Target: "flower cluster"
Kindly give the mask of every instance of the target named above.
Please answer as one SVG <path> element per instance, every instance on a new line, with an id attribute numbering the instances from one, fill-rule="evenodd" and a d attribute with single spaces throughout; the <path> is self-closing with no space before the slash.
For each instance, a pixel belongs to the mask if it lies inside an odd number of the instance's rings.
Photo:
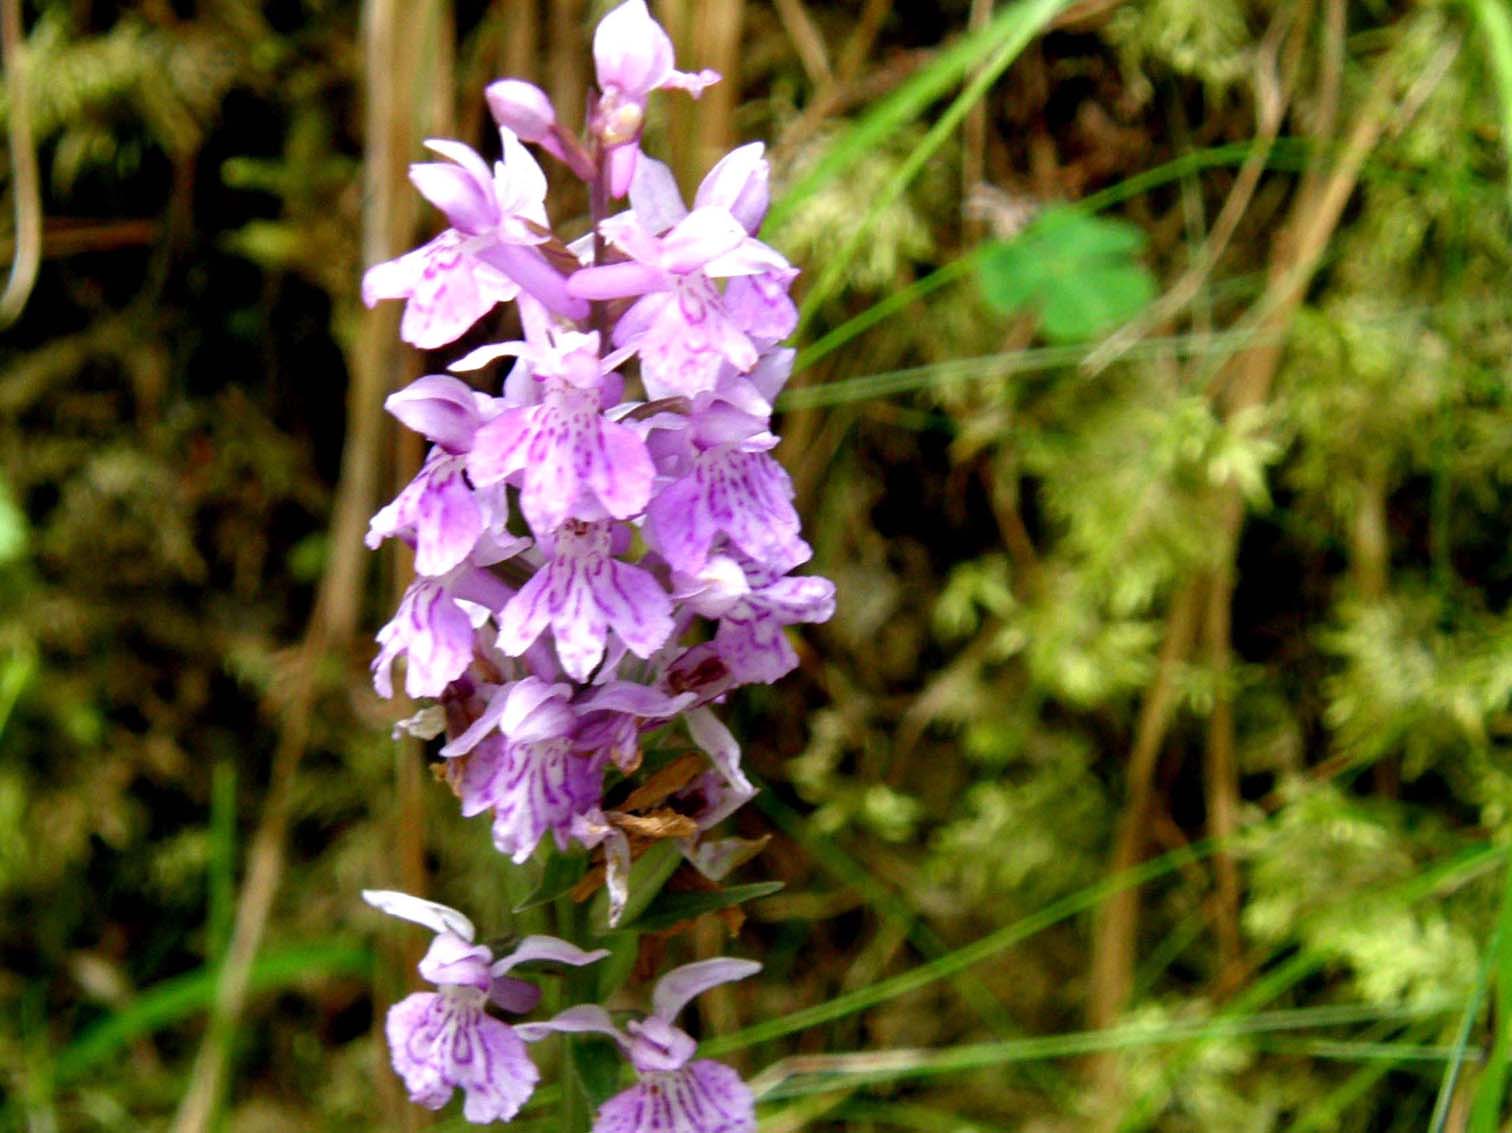
<path id="1" fill-rule="evenodd" d="M 404 299 L 400 336 L 420 349 L 443 349 L 503 302 L 516 304 L 522 337 L 477 348 L 389 397 L 386 409 L 433 446 L 414 480 L 371 520 L 369 546 L 397 537 L 413 547 L 416 576 L 378 640 L 374 685 L 387 697 L 400 659 L 408 696 L 439 701 L 406 723 L 417 734 L 446 737 L 441 753 L 464 815 L 490 814 L 494 846 L 519 864 L 548 837 L 562 851 L 575 843 L 603 854 L 611 925 L 625 908 L 632 851 L 625 816 L 605 807 L 606 780 L 638 770 L 642 733 L 679 726 L 707 756 L 707 768 L 677 789 L 678 841 L 690 864 L 716 881 L 743 856 L 736 844 L 702 837 L 753 795 L 735 740 L 710 708 L 738 685 L 776 681 L 798 664 L 785 628 L 832 615 L 832 583 L 791 573 L 808 559 L 789 478 L 773 456 L 772 404 L 792 368 L 793 352 L 779 345 L 797 323 L 788 291 L 796 270 L 755 236 L 769 202 L 768 167 L 759 143 L 738 148 L 713 166 L 687 207 L 668 168 L 639 149 L 649 95 L 661 89 L 697 94 L 718 75 L 675 71 L 671 42 L 640 0 L 627 0 L 602 20 L 593 39 L 598 84 L 583 137 L 562 128 L 546 94 L 522 80 L 499 80 L 485 92 L 502 144 L 494 164 L 456 140 L 426 143 L 443 160 L 412 165 L 410 179 L 451 225 L 423 247 L 367 271 L 364 300 Z M 670 1019 L 697 990 L 756 970 L 744 961 L 708 961 L 665 977 L 652 1016 L 620 1033 L 599 1008 L 579 1007 L 547 1023 L 508 1028 L 483 1010 L 523 1002 L 499 961 L 455 925 L 388 894 L 383 907 L 438 931 L 420 972 L 443 990 L 409 997 L 388 1018 L 395 1063 L 416 1102 L 436 1106 L 460 1085 L 469 1121 L 510 1117 L 535 1080 L 518 1038 L 593 1023 L 625 1048 L 643 1083 L 603 1107 L 598 1130 L 752 1130 L 750 1095 L 725 1067 L 691 1060 L 692 1042 Z M 569 243 L 553 232 L 546 208 L 547 179 L 525 143 L 539 147 L 587 184 L 594 227 Z M 509 360 L 499 394 L 483 393 L 459 377 Z M 593 954 L 537 941 L 527 956 L 586 964 Z"/>

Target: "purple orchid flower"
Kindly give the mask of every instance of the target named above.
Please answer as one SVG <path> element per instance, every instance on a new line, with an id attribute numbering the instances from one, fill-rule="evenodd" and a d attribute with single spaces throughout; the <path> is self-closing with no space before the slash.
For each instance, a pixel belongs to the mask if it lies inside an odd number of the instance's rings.
<path id="1" fill-rule="evenodd" d="M 546 343 L 506 343 L 476 351 L 465 360 L 470 364 L 486 351 L 492 357 L 515 352 L 528 361 L 541 385 L 539 402 L 507 409 L 479 430 L 467 465 L 474 484 L 484 488 L 514 477 L 522 481 L 521 508 L 537 537 L 546 537 L 570 518 L 591 521 L 607 518 L 626 519 L 642 512 L 650 498 L 655 469 L 643 438 L 633 429 L 601 414 L 606 361 L 600 359 L 598 333 L 551 333 Z"/>
<path id="2" fill-rule="evenodd" d="M 549 541 L 550 559 L 499 612 L 498 647 L 511 657 L 523 654 L 549 625 L 552 630 L 557 652 L 564 671 L 576 681 L 585 681 L 604 655 L 611 629 L 634 655 L 648 659 L 674 630 L 669 597 L 648 571 L 613 558 L 611 524 L 568 520 Z"/>
<path id="3" fill-rule="evenodd" d="M 603 1008 L 589 1004 L 571 1008 L 549 1021 L 519 1025 L 517 1032 L 527 1041 L 537 1041 L 554 1032 L 605 1034 L 615 1041 L 637 1072 L 638 1084 L 609 1099 L 599 1109 L 592 1133 L 755 1133 L 754 1095 L 731 1068 L 711 1060 L 694 1060 L 696 1041 L 673 1023 L 676 1016 L 691 999 L 717 985 L 749 977 L 762 967 L 754 961 L 720 958 L 684 965 L 664 975 L 654 988 L 652 1013 L 640 1020 L 630 1020 L 622 1031 Z"/>
<path id="4" fill-rule="evenodd" d="M 680 89 L 697 98 L 704 88 L 720 80 L 719 73 L 707 69 L 695 74 L 674 69 L 674 50 L 670 38 L 651 16 L 643 0 L 628 0 L 602 18 L 595 31 L 593 47 L 600 96 L 592 116 L 592 131 L 605 151 L 609 167 L 609 186 L 614 197 L 625 196 L 640 158 L 639 145 L 649 95 L 656 90 Z"/>
<path id="5" fill-rule="evenodd" d="M 450 163 L 415 163 L 410 170 L 411 180 L 424 196 L 445 213 L 452 226 L 422 248 L 369 268 L 363 279 L 363 300 L 370 307 L 383 299 L 407 299 L 400 337 L 421 349 L 435 349 L 457 339 L 497 303 L 513 299 L 524 289 L 552 309 L 574 318 L 586 316 L 587 306 L 566 294 L 563 280 L 535 248 L 550 237 L 544 203 L 546 184 L 543 172 L 511 130 L 500 129 L 504 158 L 491 170 L 481 156 L 461 142 L 431 139 L 425 143 Z"/>
<path id="6" fill-rule="evenodd" d="M 596 807 L 600 801 L 605 760 L 601 754 L 584 755 L 576 741 L 577 715 L 570 702 L 572 687 L 531 676 L 494 690 L 485 710 L 471 726 L 441 749 L 446 758 L 468 756 L 459 784 L 463 816 L 472 816 L 493 809 L 493 844 L 518 864 L 528 859 L 544 835 L 551 832 L 560 850 L 566 848 L 575 819 Z"/>
<path id="7" fill-rule="evenodd" d="M 513 952 L 496 960 L 488 947 L 474 943 L 475 928 L 467 917 L 453 908 L 394 891 L 364 890 L 363 899 L 381 911 L 431 929 L 436 935 L 418 969 L 439 990 L 413 993 L 389 1009 L 385 1028 L 393 1064 L 414 1102 L 434 1110 L 443 1107 L 458 1087 L 464 1092 L 464 1118 L 479 1125 L 512 1119 L 533 1091 L 540 1076 L 517 1029 L 485 1013 L 489 1004 L 517 1014 L 532 1010 L 541 997 L 538 987 L 508 975 L 514 967 L 531 960 L 548 960 L 578 967 L 608 956 L 606 949 L 586 952 L 551 936 L 527 936 Z"/>
<path id="8" fill-rule="evenodd" d="M 484 566 L 515 554 L 526 542 L 507 535 L 507 498 L 502 486 L 475 490 L 465 477 L 466 459 L 480 427 L 498 414 L 498 400 L 475 391 L 457 379 L 444 375 L 426 375 L 386 399 L 385 408 L 407 425 L 435 443 L 419 473 L 394 500 L 372 518 L 365 542 L 374 549 L 386 538 L 400 536 L 416 549 L 415 568 L 418 574 L 439 578 L 472 556 Z"/>
<path id="9" fill-rule="evenodd" d="M 486 619 L 488 612 L 509 602 L 512 591 L 491 574 L 466 563 L 441 578 L 417 578 L 408 586 L 394 618 L 376 635 L 381 649 L 371 664 L 375 688 L 385 698 L 393 697 L 391 666 L 399 656 L 407 657 L 405 692 L 412 698 L 440 696 L 448 684 L 464 673 L 474 656 L 476 629 Z"/>
<path id="10" fill-rule="evenodd" d="M 712 444 L 696 454 L 688 471 L 663 490 L 648 505 L 646 532 L 653 545 L 675 569 L 691 575 L 703 569 L 720 534 L 754 561 L 781 574 L 810 558 L 812 551 L 800 535 L 801 523 L 791 502 L 795 491 L 785 470 L 762 447 L 766 442 L 759 436 L 740 442 Z"/>
<path id="11" fill-rule="evenodd" d="M 639 297 L 615 327 L 613 339 L 618 347 L 634 346 L 641 359 L 643 379 L 650 397 L 692 396 L 715 389 L 723 362 L 744 373 L 755 366 L 761 353 L 747 328 L 729 308 L 715 280 L 753 275 L 776 279 L 784 289 L 796 273 L 781 255 L 750 235 L 745 223 L 764 210 L 764 191 L 741 189 L 741 185 L 765 185 L 762 178 L 724 173 L 700 190 L 702 201 L 690 213 L 683 205 L 670 170 L 660 162 L 643 158 L 630 192 L 632 209 L 600 222 L 599 233 L 629 259 L 623 262 L 585 268 L 568 278 L 568 293 L 591 300 Z M 764 319 L 758 328 L 770 338 L 771 320 Z"/>
<path id="12" fill-rule="evenodd" d="M 675 597 L 701 616 L 719 620 L 714 643 L 733 680 L 738 683 L 774 683 L 796 667 L 798 660 L 783 630 L 789 624 L 826 622 L 834 613 L 834 586 L 830 580 L 817 577 L 784 577 L 749 562 L 744 564 L 727 555 L 713 555 L 696 576 L 674 575 Z"/>

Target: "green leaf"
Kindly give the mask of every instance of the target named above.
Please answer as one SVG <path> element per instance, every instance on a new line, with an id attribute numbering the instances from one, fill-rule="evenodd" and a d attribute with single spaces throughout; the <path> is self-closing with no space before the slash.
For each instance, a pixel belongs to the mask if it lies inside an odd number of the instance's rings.
<path id="1" fill-rule="evenodd" d="M 553 853 L 549 857 L 540 883 L 533 892 L 513 908 L 513 913 L 519 913 L 551 903 L 570 892 L 578 883 L 586 872 L 587 858 L 585 854 L 569 854 Z"/>
<path id="2" fill-rule="evenodd" d="M 595 1110 L 618 1091 L 622 1060 L 620 1053 L 610 1041 L 591 1037 L 574 1036 L 569 1044 L 569 1057 L 575 1081 L 590 1103 L 589 1109 Z"/>
<path id="3" fill-rule="evenodd" d="M 661 891 L 662 887 L 683 860 L 679 851 L 671 840 L 663 840 L 654 844 L 632 864 L 628 886 L 629 894 L 619 928 L 632 924 Z M 602 888 L 595 896 L 589 920 L 590 925 L 606 927 L 593 930 L 601 934 L 615 931 L 607 927 L 608 915 L 608 900 L 606 891 Z"/>
<path id="4" fill-rule="evenodd" d="M 985 298 L 997 308 L 1011 314 L 1032 306 L 1039 313 L 1045 338 L 1058 342 L 1081 342 L 1130 318 L 1150 303 L 1157 290 L 1151 273 L 1134 258 L 1145 246 L 1145 234 L 1136 226 L 1122 220 L 1093 216 L 1070 206 L 1052 206 L 1014 240 L 989 245 L 982 259 L 979 275 Z"/>
<path id="5" fill-rule="evenodd" d="M 211 1007 L 219 975 L 218 968 L 206 967 L 164 980 L 146 989 L 126 1007 L 90 1026 L 59 1054 L 52 1067 L 52 1081 L 59 1086 L 78 1079 L 136 1039 L 195 1016 Z M 343 976 L 370 978 L 373 958 L 369 949 L 335 941 L 268 950 L 252 967 L 248 987 L 255 994 Z"/>
<path id="6" fill-rule="evenodd" d="M 26 517 L 5 486 L 0 483 L 0 566 L 19 559 L 26 553 L 28 539 L 28 527 Z"/>
<path id="7" fill-rule="evenodd" d="M 632 921 L 621 925 L 618 931 L 641 932 L 663 929 L 703 914 L 771 895 L 785 887 L 782 882 L 762 882 L 726 888 L 716 891 L 674 893 L 660 892 L 646 907 L 645 911 Z"/>

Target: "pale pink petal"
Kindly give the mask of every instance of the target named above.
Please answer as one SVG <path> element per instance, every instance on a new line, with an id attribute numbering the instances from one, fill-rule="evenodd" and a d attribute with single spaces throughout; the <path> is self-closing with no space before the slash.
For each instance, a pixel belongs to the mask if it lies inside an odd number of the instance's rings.
<path id="1" fill-rule="evenodd" d="M 608 564 L 608 578 L 601 576 L 595 580 L 595 596 L 609 623 L 630 651 L 641 658 L 648 658 L 665 643 L 674 628 L 670 600 L 666 593 L 648 572 L 632 565 L 610 560 Z"/>
<path id="2" fill-rule="evenodd" d="M 629 189 L 629 197 L 635 219 L 645 232 L 655 235 L 662 233 L 682 221 L 688 214 L 670 167 L 660 161 L 642 156 Z M 722 200 L 706 201 L 700 198 L 698 204 L 725 204 Z"/>
<path id="3" fill-rule="evenodd" d="M 643 512 L 650 498 L 655 469 L 645 443 L 634 430 L 625 425 L 602 419 L 599 430 L 599 445 L 593 450 L 589 473 L 590 487 L 611 516 L 620 519 L 625 519 Z"/>
<path id="4" fill-rule="evenodd" d="M 672 273 L 681 275 L 700 269 L 706 264 L 727 256 L 750 239 L 741 225 L 727 209 L 717 206 L 706 206 L 695 209 L 661 239 L 660 266 Z"/>
<path id="5" fill-rule="evenodd" d="M 728 210 L 747 232 L 754 235 L 759 228 L 770 201 L 769 166 L 764 157 L 764 145 L 758 141 L 737 148 L 720 160 L 703 179 L 695 196 L 695 206 L 717 205 Z M 634 199 L 634 190 L 632 186 L 632 203 Z"/>

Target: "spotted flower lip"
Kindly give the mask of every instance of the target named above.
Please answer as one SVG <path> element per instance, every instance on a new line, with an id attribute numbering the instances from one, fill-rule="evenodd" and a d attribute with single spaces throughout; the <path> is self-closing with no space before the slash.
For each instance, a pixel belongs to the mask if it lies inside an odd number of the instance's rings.
<path id="1" fill-rule="evenodd" d="M 653 990 L 651 1014 L 618 1028 L 605 1010 L 593 1004 L 570 1008 L 549 1021 L 519 1025 L 517 1032 L 528 1042 L 539 1041 L 554 1032 L 603 1034 L 613 1039 L 637 1073 L 638 1084 L 610 1098 L 599 1110 L 593 1133 L 755 1133 L 754 1099 L 750 1090 L 733 1070 L 712 1060 L 695 1060 L 696 1042 L 673 1022 L 690 1000 L 717 985 L 750 977 L 762 968 L 758 962 L 729 958 L 716 958 L 682 966 L 663 975 Z"/>
<path id="2" fill-rule="evenodd" d="M 674 628 L 669 597 L 648 571 L 613 558 L 611 551 L 611 534 L 607 524 L 572 521 L 556 531 L 549 560 L 499 612 L 499 647 L 512 656 L 522 655 L 549 627 L 563 670 L 576 681 L 585 681 L 604 657 L 611 631 L 636 656 L 648 658 L 666 641 Z"/>
<path id="3" fill-rule="evenodd" d="M 432 1109 L 442 1108 L 458 1088 L 464 1093 L 463 1115 L 471 1123 L 512 1120 L 534 1089 L 540 1077 L 516 1028 L 485 1013 L 488 1003 L 516 1014 L 533 1009 L 541 996 L 537 987 L 508 974 L 519 964 L 539 959 L 580 967 L 608 956 L 607 950 L 585 951 L 551 936 L 529 936 L 508 954 L 495 960 L 489 947 L 474 943 L 475 927 L 464 914 L 448 906 L 392 890 L 364 890 L 363 899 L 381 911 L 430 929 L 436 934 L 419 967 L 420 975 L 437 987 L 435 992 L 416 991 L 391 1007 L 384 1024 L 393 1063 L 414 1102 Z"/>

